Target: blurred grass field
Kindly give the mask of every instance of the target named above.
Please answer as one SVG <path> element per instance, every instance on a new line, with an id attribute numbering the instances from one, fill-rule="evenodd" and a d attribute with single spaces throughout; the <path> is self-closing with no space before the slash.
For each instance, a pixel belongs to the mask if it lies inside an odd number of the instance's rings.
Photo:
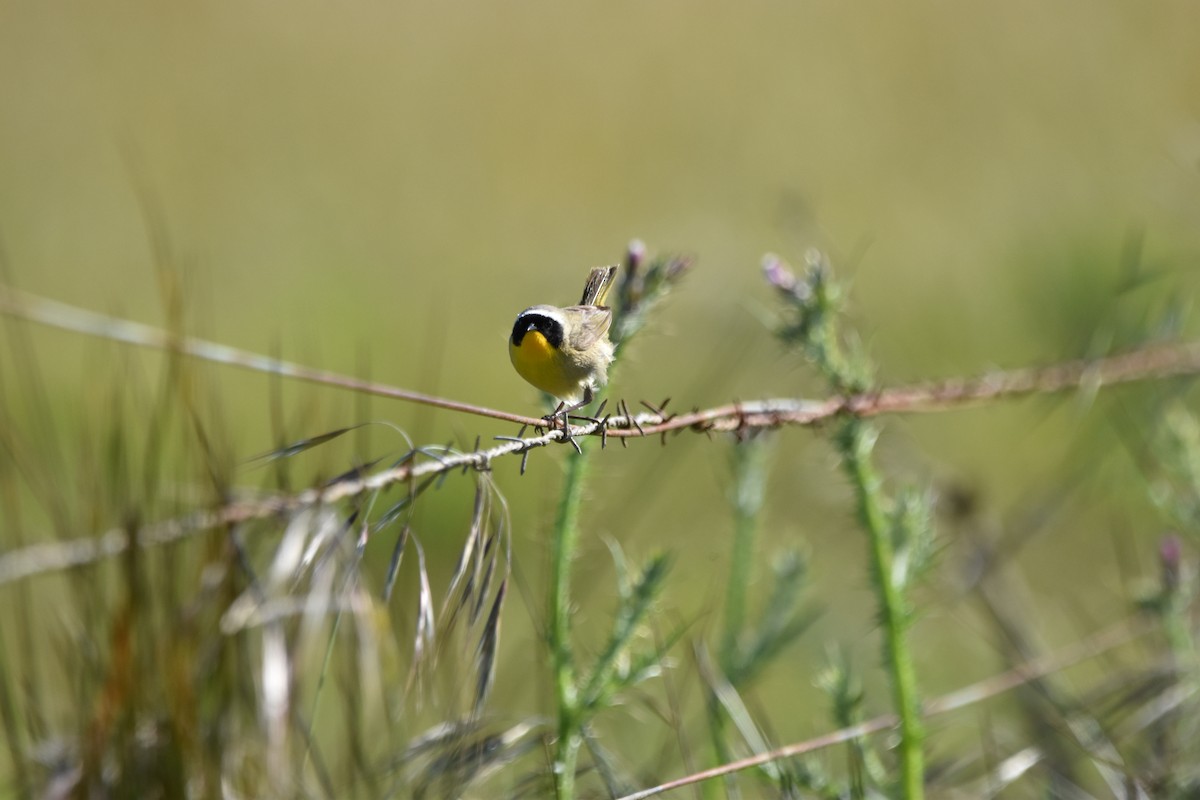
<path id="1" fill-rule="evenodd" d="M 887 386 L 1098 354 L 1171 330 L 1194 337 L 1200 212 L 1200 12 L 1189 2 L 737 4 L 264 4 L 41 3 L 5 0 L 0 6 L 0 232 L 4 283 L 79 306 L 161 326 L 172 324 L 159 276 L 176 273 L 188 332 L 229 345 L 485 406 L 539 415 L 538 397 L 510 369 L 504 343 L 514 314 L 529 304 L 572 301 L 587 267 L 617 261 L 635 236 L 657 251 L 693 253 L 697 265 L 621 363 L 615 395 L 683 408 L 770 397 L 823 397 L 825 384 L 770 334 L 774 303 L 757 265 L 767 250 L 798 260 L 809 246 L 827 251 L 850 290 L 850 314 Z M 977 540 L 1015 542 L 1005 554 L 1029 628 L 1050 650 L 1125 616 L 1140 582 L 1156 577 L 1159 539 L 1172 523 L 1151 503 L 1148 444 L 1167 399 L 1195 397 L 1177 383 L 1023 401 L 887 420 L 878 458 L 886 474 L 969 504 L 970 514 L 940 516 L 944 559 L 925 587 L 915 639 L 923 693 L 933 696 L 999 670 L 1003 645 L 966 590 Z M 24 449 L 6 457 L 0 551 L 65 532 L 26 482 L 58 482 L 59 511 L 77 537 L 119 525 L 136 491 L 98 503 L 123 448 L 131 481 L 160 484 L 143 522 L 167 518 L 208 497 L 203 458 L 221 462 L 239 486 L 266 486 L 276 474 L 245 462 L 281 443 L 369 419 L 393 421 L 421 445 L 516 434 L 515 426 L 202 366 L 188 374 L 213 451 L 199 458 L 182 413 L 171 413 L 161 475 L 146 476 L 147 421 L 166 403 L 164 357 L 5 320 L 0 335 L 4 422 Z M 673 554 L 666 618 L 688 621 L 690 636 L 713 630 L 722 605 L 712 582 L 727 575 L 731 529 L 729 443 L 690 435 L 594 453 L 578 567 L 592 578 L 576 586 L 578 638 L 600 640 L 617 594 L 610 541 L 637 564 L 660 550 Z M 833 728 L 814 679 L 832 645 L 846 648 L 868 682 L 868 709 L 887 711 L 872 597 L 849 491 L 822 433 L 795 429 L 774 436 L 760 556 L 799 544 L 809 555 L 814 627 L 756 683 L 753 700 L 779 743 Z M 494 467 L 512 519 L 516 572 L 490 709 L 498 715 L 551 714 L 537 628 L 543 613 L 547 549 L 565 447 L 532 453 L 526 477 L 512 458 Z M 89 700 L 78 684 L 74 647 L 93 636 L 102 663 L 111 621 L 62 575 L 0 588 L 0 635 L 12 671 L 27 644 L 44 670 L 37 730 L 47 739 L 76 735 Z M 471 486 L 453 479 L 414 508 L 436 596 L 452 572 L 470 516 Z M 672 729 L 640 707 L 601 721 L 639 778 L 683 772 Z M 346 470 L 356 455 L 404 449 L 396 433 L 377 427 L 293 460 L 293 487 Z M 173 556 L 150 556 L 165 592 L 204 548 L 194 543 Z M 392 540 L 366 548 L 367 583 L 382 583 Z M 685 646 L 675 655 L 682 695 L 697 682 Z M 935 738 L 935 745 L 961 751 L 978 732 Z M 455 673 L 438 679 L 443 701 L 467 679 Z M 415 567 L 407 560 L 397 585 L 412 598 Z M 97 577 L 95 595 L 116 607 L 118 591 Z M 19 613 L 46 627 L 22 642 Z M 121 585 L 116 564 L 94 572 Z M 320 713 L 342 715 L 332 692 Z M 419 719 L 438 719 L 433 700 Z"/>

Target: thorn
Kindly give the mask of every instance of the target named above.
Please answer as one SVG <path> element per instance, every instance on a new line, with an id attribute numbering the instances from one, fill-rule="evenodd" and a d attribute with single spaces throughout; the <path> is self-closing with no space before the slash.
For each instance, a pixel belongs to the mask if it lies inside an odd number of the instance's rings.
<path id="1" fill-rule="evenodd" d="M 665 410 L 670 402 L 672 397 L 668 397 L 663 400 L 659 405 L 660 409 Z"/>
<path id="2" fill-rule="evenodd" d="M 599 417 L 603 414 L 608 402 L 608 398 L 603 398 L 601 402 L 595 413 L 596 416 Z"/>
<path id="3" fill-rule="evenodd" d="M 522 453 L 522 457 L 519 475 L 523 476 L 526 471 L 527 462 L 530 450 L 531 449 L 526 448 Z"/>
<path id="4" fill-rule="evenodd" d="M 481 438 L 477 433 L 473 449 L 472 449 L 474 453 L 479 453 L 480 450 Z M 468 468 L 471 466 L 469 462 L 464 462 L 463 475 L 467 474 Z M 485 471 L 487 467 L 486 463 L 487 459 L 483 457 L 483 467 Z"/>
<path id="5" fill-rule="evenodd" d="M 645 432 L 641 425 L 638 421 L 634 416 L 628 414 L 628 408 L 626 407 L 627 414 L 630 420 L 633 425 L 639 432 L 640 436 L 645 436 Z"/>
<path id="6" fill-rule="evenodd" d="M 603 451 L 606 448 L 608 424 L 611 416 L 607 414 L 599 424 L 599 428 L 602 442 L 601 447 Z"/>
<path id="7" fill-rule="evenodd" d="M 526 424 L 521 427 L 517 435 L 517 439 L 523 438 L 527 429 L 529 426 Z"/>
<path id="8" fill-rule="evenodd" d="M 661 418 L 663 416 L 663 412 L 658 408 L 652 405 L 644 400 L 640 400 L 639 403 L 650 411 L 655 414 Z"/>
<path id="9" fill-rule="evenodd" d="M 617 401 L 619 411 L 623 419 L 623 427 L 628 430 L 632 425 L 636 424 L 633 420 L 629 412 L 627 405 L 623 399 Z M 622 436 L 620 439 L 623 449 L 628 447 L 627 437 Z"/>

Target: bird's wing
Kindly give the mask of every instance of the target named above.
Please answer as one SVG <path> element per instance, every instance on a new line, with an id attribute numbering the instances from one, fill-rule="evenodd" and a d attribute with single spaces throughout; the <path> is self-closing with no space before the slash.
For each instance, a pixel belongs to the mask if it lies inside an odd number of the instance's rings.
<path id="1" fill-rule="evenodd" d="M 606 335 L 610 327 L 612 319 L 612 312 L 610 308 L 593 306 L 578 306 L 571 309 L 580 313 L 580 323 L 570 338 L 570 344 L 575 350 L 582 351 L 589 349 L 599 340 Z"/>

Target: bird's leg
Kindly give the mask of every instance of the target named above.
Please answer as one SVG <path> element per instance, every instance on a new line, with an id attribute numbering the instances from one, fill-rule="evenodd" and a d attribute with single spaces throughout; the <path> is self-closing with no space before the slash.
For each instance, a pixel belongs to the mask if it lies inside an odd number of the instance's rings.
<path id="1" fill-rule="evenodd" d="M 553 412 L 542 417 L 542 420 L 546 422 L 549 429 L 553 429 L 560 422 L 560 414 L 564 414 L 565 403 L 564 401 L 560 401 Z"/>
<path id="2" fill-rule="evenodd" d="M 587 406 L 594 400 L 594 391 L 590 385 L 585 385 L 583 398 L 579 401 L 562 410 L 563 417 L 565 422 L 568 413 Z"/>

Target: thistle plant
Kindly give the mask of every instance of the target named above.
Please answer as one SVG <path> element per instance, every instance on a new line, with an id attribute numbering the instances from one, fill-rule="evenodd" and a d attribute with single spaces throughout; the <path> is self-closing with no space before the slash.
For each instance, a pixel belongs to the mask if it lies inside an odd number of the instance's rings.
<path id="1" fill-rule="evenodd" d="M 636 576 L 624 580 L 610 636 L 596 661 L 586 668 L 579 664 L 570 632 L 572 562 L 579 545 L 582 498 L 587 477 L 588 449 L 577 444 L 567 455 L 566 472 L 551 540 L 551 572 L 548 634 L 557 709 L 552 773 L 558 800 L 573 799 L 578 756 L 590 719 L 619 692 L 655 673 L 663 654 L 679 634 L 643 653 L 631 655 L 641 628 L 664 584 L 668 563 L 664 555 L 656 557 Z M 614 321 L 610 334 L 618 357 L 634 336 L 645 326 L 652 312 L 691 266 L 691 258 L 674 256 L 649 259 L 644 244 L 635 240 L 629 247 L 614 300 Z"/>
<path id="2" fill-rule="evenodd" d="M 911 587 L 929 565 L 933 539 L 928 498 L 912 491 L 890 496 L 874 464 L 873 451 L 879 434 L 878 427 L 850 411 L 849 400 L 871 391 L 873 368 L 856 337 L 841 328 L 843 294 L 823 254 L 809 252 L 805 271 L 799 278 L 779 257 L 769 256 L 764 261 L 764 274 L 784 302 L 784 317 L 778 332 L 785 343 L 799 348 L 827 380 L 832 391 L 847 400 L 846 410 L 835 423 L 832 437 L 855 495 L 859 521 L 867 537 L 870 551 L 870 573 L 884 639 L 883 660 L 891 683 L 893 703 L 899 722 L 899 794 L 909 800 L 924 797 L 923 730 L 915 664 L 908 635 L 914 620 Z"/>

